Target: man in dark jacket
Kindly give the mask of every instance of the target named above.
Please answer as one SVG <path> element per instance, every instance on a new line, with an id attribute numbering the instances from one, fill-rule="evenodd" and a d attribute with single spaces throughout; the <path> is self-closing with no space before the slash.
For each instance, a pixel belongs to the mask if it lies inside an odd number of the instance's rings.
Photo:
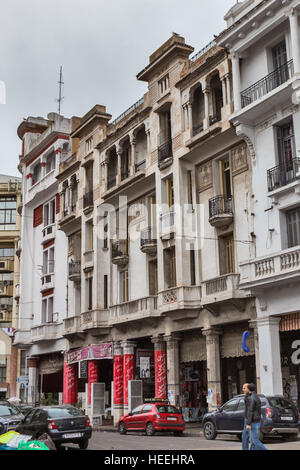
<path id="1" fill-rule="evenodd" d="M 267 450 L 266 448 L 259 439 L 259 434 L 261 423 L 261 402 L 255 391 L 255 384 L 248 383 L 243 385 L 243 391 L 245 394 L 245 416 L 243 436 L 243 450 L 248 449 L 249 439 L 249 431 L 250 433 L 250 438 L 251 446 L 250 450 Z"/>

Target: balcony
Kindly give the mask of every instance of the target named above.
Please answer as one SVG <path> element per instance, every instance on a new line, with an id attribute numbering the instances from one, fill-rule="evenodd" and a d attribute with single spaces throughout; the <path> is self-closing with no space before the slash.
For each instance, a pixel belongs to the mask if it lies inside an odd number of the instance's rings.
<path id="1" fill-rule="evenodd" d="M 13 345 L 16 347 L 23 349 L 27 349 L 29 347 L 28 346 L 32 345 L 31 336 L 31 330 L 24 330 L 18 329 L 14 331 Z"/>
<path id="2" fill-rule="evenodd" d="M 268 191 L 270 192 L 283 187 L 297 180 L 300 180 L 300 158 L 293 158 L 286 166 L 286 168 L 283 167 L 283 165 L 278 165 L 272 168 L 267 171 Z"/>
<path id="3" fill-rule="evenodd" d="M 175 213 L 172 209 L 160 215 L 160 236 L 162 240 L 168 240 L 174 237 L 175 231 Z"/>
<path id="4" fill-rule="evenodd" d="M 54 222 L 53 224 L 49 224 L 49 225 L 44 227 L 42 231 L 42 243 L 44 244 L 49 241 L 56 237 L 56 226 Z"/>
<path id="5" fill-rule="evenodd" d="M 0 306 L 0 327 L 3 328 L 8 327 L 6 328 L 11 327 L 12 319 L 12 312 L 5 309 L 2 309 L 2 306 Z"/>
<path id="6" fill-rule="evenodd" d="M 243 91 L 241 93 L 241 103 L 243 108 L 266 95 L 286 82 L 292 77 L 294 72 L 293 61 L 291 60 L 276 69 L 265 77 L 261 79 Z"/>
<path id="7" fill-rule="evenodd" d="M 275 285 L 284 281 L 295 280 L 300 279 L 300 247 L 293 247 L 280 252 L 268 257 L 259 258 L 245 262 L 240 264 L 241 272 L 241 280 L 240 282 L 241 288 L 246 288 L 254 286 L 270 284 Z"/>
<path id="8" fill-rule="evenodd" d="M 70 206 L 68 207 L 63 210 L 63 214 L 59 221 L 60 226 L 64 226 L 65 225 L 72 221 L 73 221 L 74 218 L 76 218 L 76 212 L 77 202 L 75 202 Z"/>
<path id="9" fill-rule="evenodd" d="M 197 135 L 201 132 L 202 132 L 204 128 L 203 121 L 201 124 L 195 125 L 193 126 L 192 131 L 192 137 L 196 136 Z"/>
<path id="10" fill-rule="evenodd" d="M 8 285 L 6 282 L 7 281 L 5 281 L 0 284 L 0 297 L 12 297 L 13 295 L 14 289 L 13 284 Z"/>
<path id="11" fill-rule="evenodd" d="M 89 191 L 85 193 L 83 197 L 83 209 L 85 213 L 90 211 L 93 210 L 94 203 L 93 198 L 93 191 Z"/>
<path id="12" fill-rule="evenodd" d="M 140 248 L 142 252 L 147 254 L 154 255 L 157 251 L 157 239 L 156 232 L 153 227 L 148 227 L 146 228 L 141 230 L 140 235 Z"/>
<path id="13" fill-rule="evenodd" d="M 165 168 L 171 164 L 173 160 L 172 140 L 170 137 L 168 140 L 159 144 L 158 149 L 158 165 L 160 169 L 164 169 Z"/>
<path id="14" fill-rule="evenodd" d="M 219 303 L 231 303 L 240 311 L 244 311 L 244 300 L 246 296 L 245 292 L 241 290 L 239 286 L 240 274 L 230 273 L 203 282 L 202 287 L 202 305 L 209 310 L 214 314 L 218 314 L 219 308 Z"/>
<path id="15" fill-rule="evenodd" d="M 135 164 L 135 172 L 141 171 L 142 170 L 146 168 L 146 161 L 145 159 Z"/>
<path id="16" fill-rule="evenodd" d="M 128 243 L 127 239 L 123 240 L 118 240 L 114 242 L 112 242 L 112 263 L 117 265 L 120 266 L 126 266 L 128 263 Z"/>
<path id="17" fill-rule="evenodd" d="M 123 322 L 143 319 L 146 317 L 157 316 L 157 296 L 150 296 L 148 297 L 142 298 L 111 306 L 109 310 L 109 317 L 110 315 L 109 323 L 111 324 Z"/>
<path id="18" fill-rule="evenodd" d="M 63 324 L 61 323 L 50 323 L 46 324 L 35 326 L 31 328 L 31 342 L 33 343 L 61 339 L 63 335 Z"/>
<path id="19" fill-rule="evenodd" d="M 81 262 L 79 261 L 72 261 L 74 262 L 69 262 L 69 267 L 68 276 L 70 281 L 76 282 L 80 282 L 81 280 Z"/>
<path id="20" fill-rule="evenodd" d="M 80 315 L 74 315 L 76 316 L 69 317 L 64 319 L 63 322 L 62 335 L 71 341 L 77 338 L 78 335 L 79 339 L 80 339 L 83 332 L 83 331 L 81 327 L 81 319 Z"/>
<path id="21" fill-rule="evenodd" d="M 232 223 L 233 219 L 232 197 L 230 197 L 223 195 L 217 195 L 209 200 L 209 223 L 213 226 L 218 228 L 223 227 L 228 227 Z"/>
<path id="22" fill-rule="evenodd" d="M 221 121 L 222 117 L 221 110 L 220 108 L 215 114 L 209 116 L 209 126 L 211 126 L 216 123 L 220 121 Z"/>
<path id="23" fill-rule="evenodd" d="M 165 290 L 158 293 L 158 308 L 161 314 L 167 312 L 171 313 L 174 320 L 182 320 L 190 318 L 195 318 L 198 314 L 201 307 L 201 287 L 196 285 L 197 286 L 187 286 L 173 287 Z"/>
<path id="24" fill-rule="evenodd" d="M 109 190 L 114 187 L 116 186 L 116 175 L 112 177 L 110 177 L 107 181 L 107 190 Z"/>
<path id="25" fill-rule="evenodd" d="M 85 312 L 81 314 L 81 330 L 84 332 L 88 332 L 95 336 L 100 336 L 108 333 L 109 329 L 108 320 L 108 310 L 104 309 L 96 309 Z"/>

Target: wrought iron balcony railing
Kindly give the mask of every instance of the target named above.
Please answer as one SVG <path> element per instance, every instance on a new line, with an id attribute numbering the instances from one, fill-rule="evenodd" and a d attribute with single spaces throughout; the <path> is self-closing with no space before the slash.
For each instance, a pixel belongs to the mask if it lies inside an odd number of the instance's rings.
<path id="1" fill-rule="evenodd" d="M 153 245 L 157 243 L 157 238 L 153 226 L 152 228 L 151 226 L 141 230 L 141 236 L 140 238 L 141 248 L 148 245 Z"/>
<path id="2" fill-rule="evenodd" d="M 300 158 L 294 158 L 284 167 L 282 164 L 278 165 L 272 168 L 267 171 L 268 191 L 272 191 L 293 182 L 297 179 L 300 179 Z"/>
<path id="3" fill-rule="evenodd" d="M 135 164 L 135 172 L 137 172 L 145 168 L 146 166 L 146 161 L 145 159 L 143 160 L 142 161 Z"/>
<path id="4" fill-rule="evenodd" d="M 69 263 L 69 276 L 80 275 L 81 273 L 81 262 L 79 261 L 74 261 Z"/>
<path id="5" fill-rule="evenodd" d="M 243 91 L 241 93 L 241 100 L 242 108 L 246 106 L 257 100 L 281 85 L 291 78 L 294 72 L 293 61 L 292 59 L 284 64 L 273 71 L 265 77 L 261 79 Z"/>
<path id="6" fill-rule="evenodd" d="M 172 141 L 170 138 L 169 140 L 163 143 L 158 146 L 158 161 L 159 163 L 162 162 L 168 158 L 169 158 L 173 156 L 172 145 Z"/>
<path id="7" fill-rule="evenodd" d="M 112 176 L 114 177 L 109 178 L 107 182 L 107 190 L 111 189 L 112 187 L 116 186 L 116 176 Z"/>
<path id="8" fill-rule="evenodd" d="M 85 194 L 84 193 L 83 200 L 83 208 L 86 208 L 90 206 L 93 206 L 93 191 L 90 191 Z"/>
<path id="9" fill-rule="evenodd" d="M 230 197 L 223 195 L 217 195 L 209 200 L 209 218 L 212 218 L 219 215 L 226 214 L 233 214 L 232 203 L 232 197 Z"/>
<path id="10" fill-rule="evenodd" d="M 112 259 L 125 257 L 126 256 L 128 255 L 128 251 L 127 246 L 128 248 L 127 240 L 118 240 L 114 242 L 112 242 Z"/>

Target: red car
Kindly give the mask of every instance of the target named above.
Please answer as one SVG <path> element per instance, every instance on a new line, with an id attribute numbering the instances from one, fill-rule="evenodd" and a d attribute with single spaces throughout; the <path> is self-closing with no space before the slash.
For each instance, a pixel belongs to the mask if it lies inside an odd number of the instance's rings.
<path id="1" fill-rule="evenodd" d="M 137 407 L 128 414 L 121 417 L 118 423 L 118 429 L 120 434 L 125 434 L 129 431 L 145 431 L 148 436 L 152 436 L 157 431 L 163 431 L 174 432 L 174 435 L 181 435 L 185 429 L 185 424 L 181 412 L 174 406 L 169 404 L 169 402 L 155 401 L 151 403 L 147 402 Z"/>

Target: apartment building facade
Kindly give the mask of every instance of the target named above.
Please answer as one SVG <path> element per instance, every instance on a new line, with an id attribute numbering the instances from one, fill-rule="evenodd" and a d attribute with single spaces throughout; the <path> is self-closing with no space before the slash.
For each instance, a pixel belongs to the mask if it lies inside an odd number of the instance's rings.
<path id="1" fill-rule="evenodd" d="M 257 370 L 257 338 L 253 321 L 256 317 L 255 300 L 239 287 L 239 263 L 248 259 L 251 254 L 251 158 L 244 140 L 237 135 L 229 120 L 233 110 L 231 66 L 226 50 L 213 42 L 197 54 L 189 58 L 193 50 L 180 35 L 174 35 L 150 56 L 148 65 L 136 77 L 149 85 L 144 97 L 113 121 L 103 105 L 95 105 L 72 130 L 71 137 L 75 150 L 59 167 L 58 180 L 61 205 L 58 217 L 59 228 L 68 238 L 67 313 L 63 322 L 63 336 L 69 341 L 64 367 L 64 384 L 70 384 L 65 400 L 76 402 L 79 392 L 84 392 L 87 382 L 90 401 L 91 382 L 103 382 L 107 391 L 106 406 L 113 404 L 115 423 L 128 407 L 128 380 L 142 380 L 144 397 L 170 398 L 171 402 L 188 410 L 198 410 L 203 393 L 208 396 L 209 407 L 213 408 L 240 391 L 244 381 L 259 381 Z M 242 350 L 242 334 L 251 327 L 250 353 Z"/>
<path id="2" fill-rule="evenodd" d="M 241 275 L 240 288 L 251 292 L 256 298 L 257 324 L 259 343 L 261 391 L 266 394 L 283 394 L 293 400 L 299 407 L 300 403 L 299 335 L 300 301 L 299 276 L 300 260 L 299 215 L 300 199 L 299 186 L 300 168 L 299 151 L 300 147 L 299 80 L 300 67 L 299 34 L 299 21 L 300 1 L 257 1 L 243 1 L 235 6 L 226 15 L 227 27 L 216 40 L 218 44 L 228 48 L 232 62 L 234 94 L 234 112 L 230 119 L 238 133 L 247 143 L 252 163 L 252 233 L 254 249 L 250 258 L 240 264 Z"/>
<path id="3" fill-rule="evenodd" d="M 21 202 L 21 179 L 13 176 L 5 175 L 0 175 L 0 329 L 0 397 L 5 398 L 16 395 L 16 381 L 18 372 L 19 356 L 17 350 L 12 344 L 13 329 L 16 327 L 17 316 L 17 312 L 19 272 L 18 251 L 20 235 L 20 222 L 17 208 Z"/>

